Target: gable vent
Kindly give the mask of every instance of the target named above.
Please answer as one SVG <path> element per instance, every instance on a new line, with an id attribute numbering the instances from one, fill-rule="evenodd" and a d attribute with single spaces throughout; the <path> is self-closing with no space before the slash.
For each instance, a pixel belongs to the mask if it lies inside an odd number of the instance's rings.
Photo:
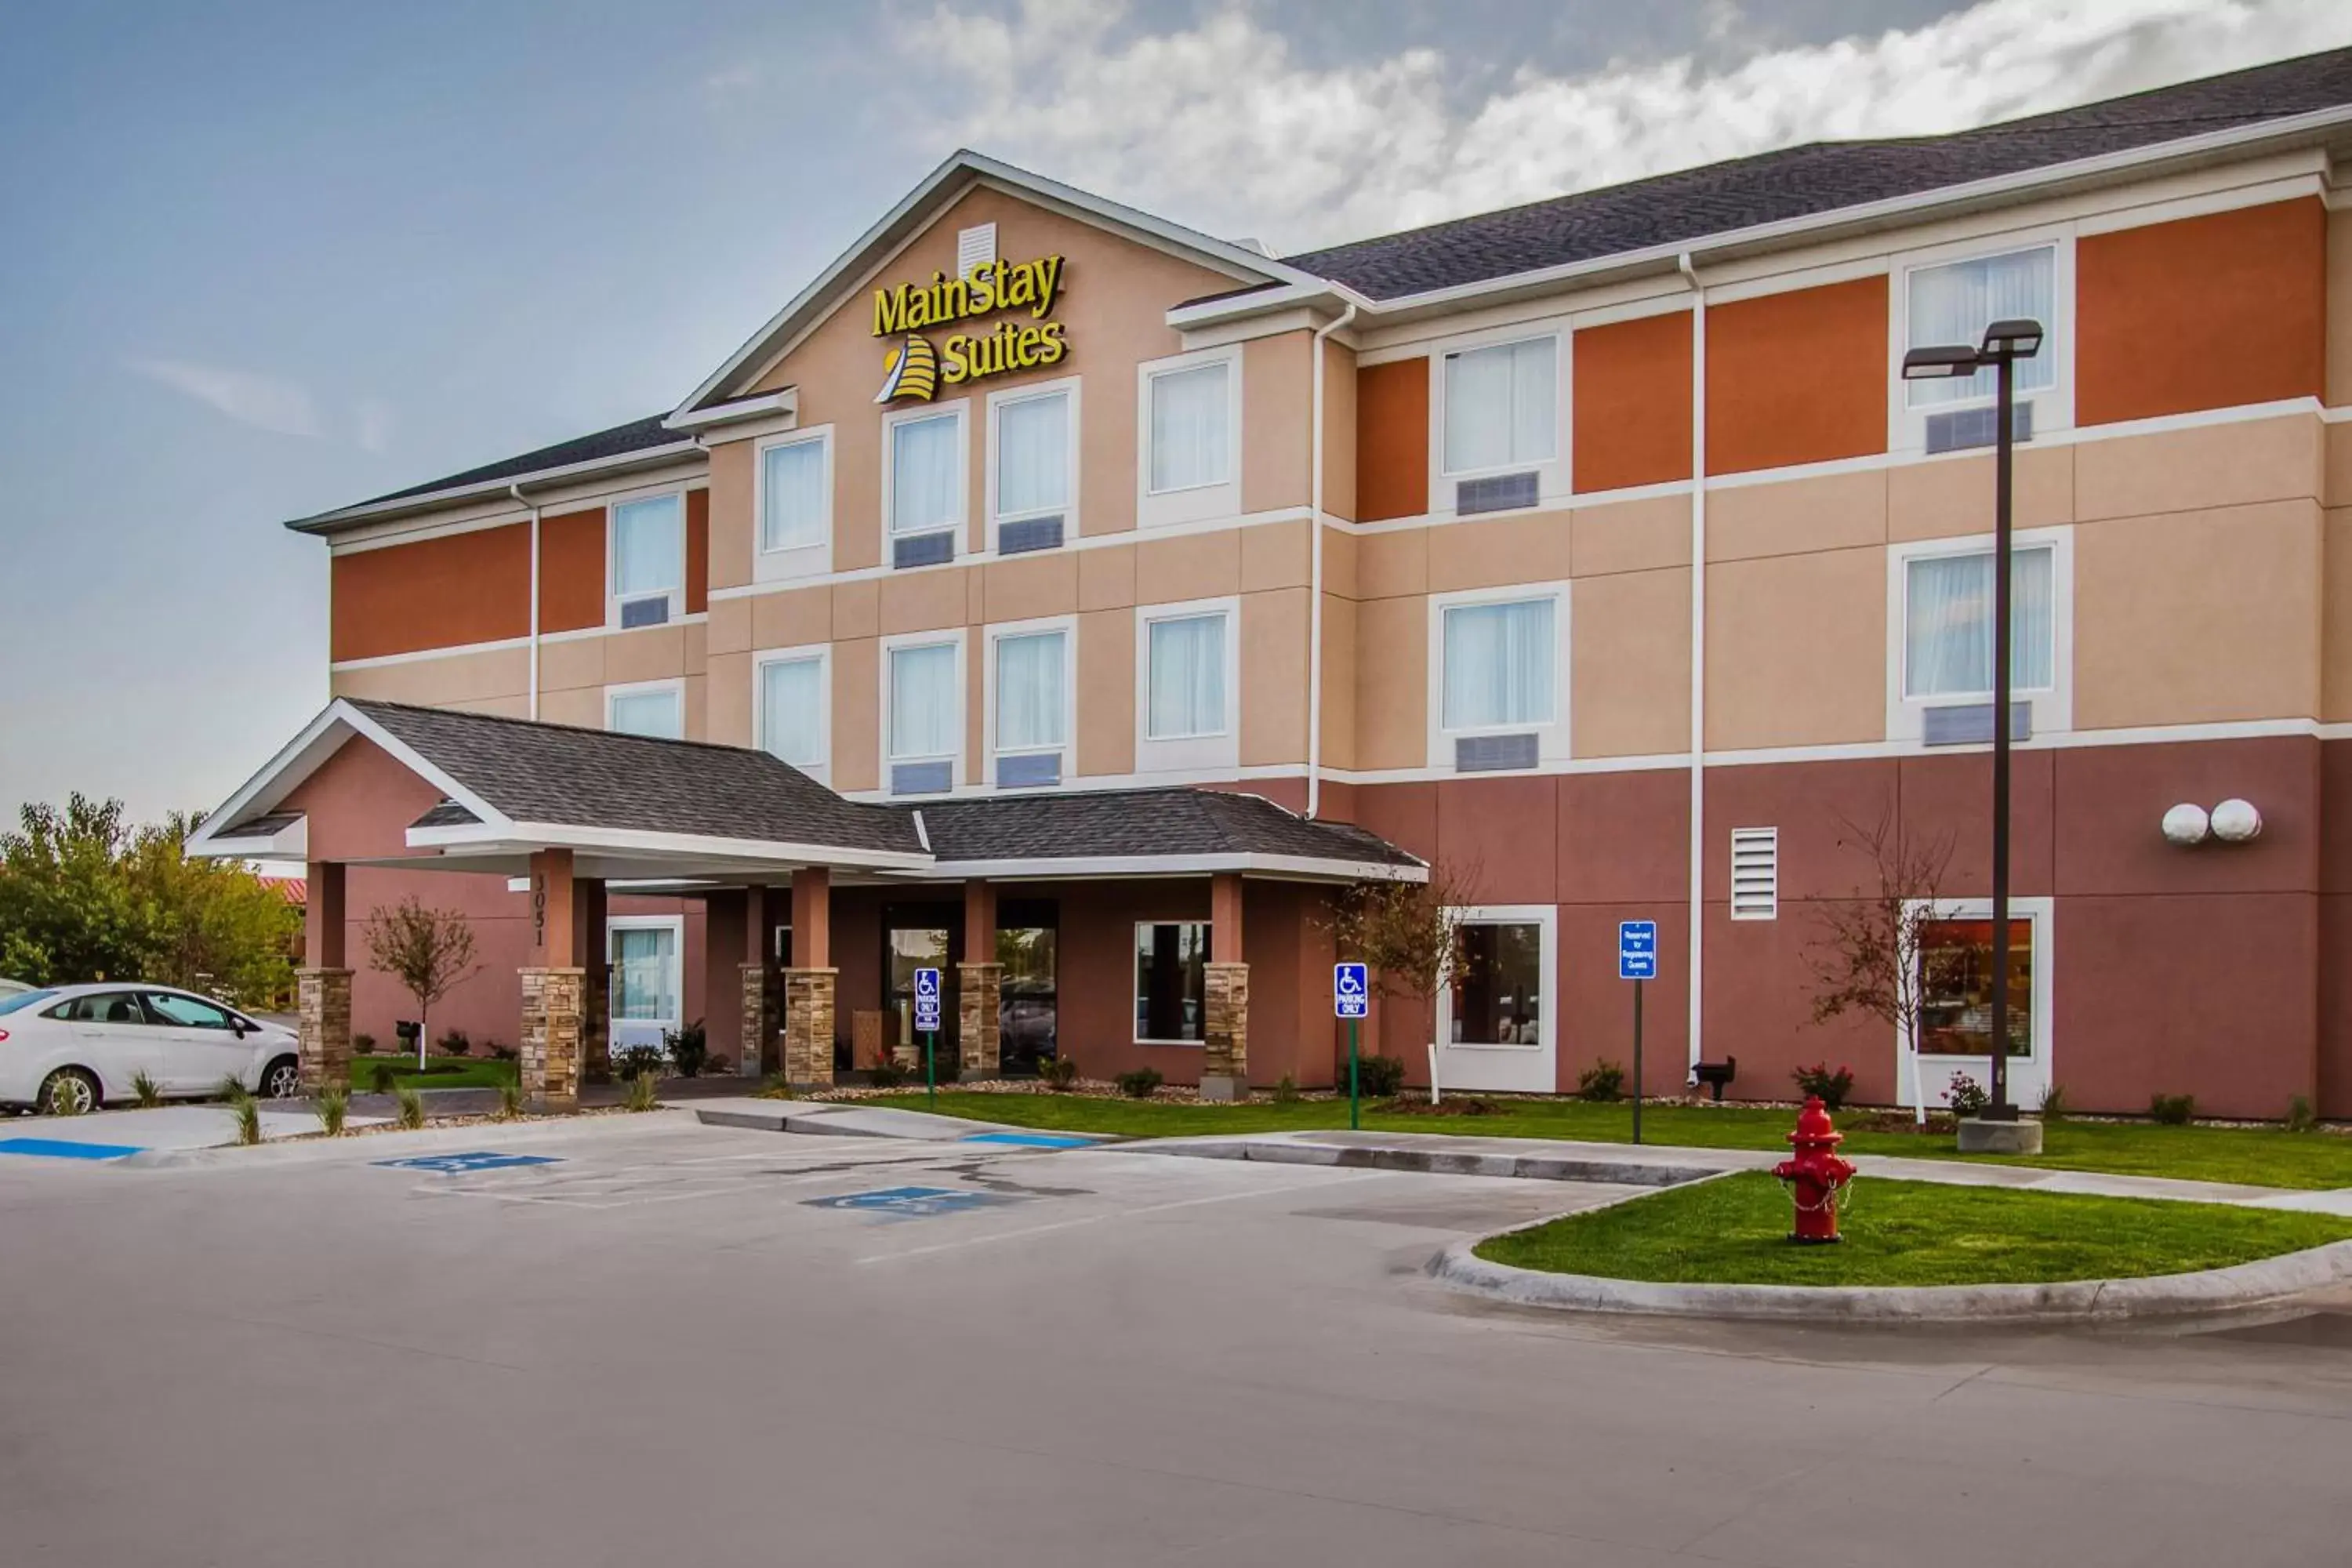
<path id="1" fill-rule="evenodd" d="M 989 223 L 960 230 L 958 237 L 957 267 L 959 277 L 969 278 L 976 268 L 983 263 L 993 261 L 997 256 L 996 225 Z"/>
<path id="2" fill-rule="evenodd" d="M 1735 920 L 1772 920 L 1777 918 L 1777 827 L 1734 828 L 1731 837 L 1731 879 L 1730 917 Z"/>

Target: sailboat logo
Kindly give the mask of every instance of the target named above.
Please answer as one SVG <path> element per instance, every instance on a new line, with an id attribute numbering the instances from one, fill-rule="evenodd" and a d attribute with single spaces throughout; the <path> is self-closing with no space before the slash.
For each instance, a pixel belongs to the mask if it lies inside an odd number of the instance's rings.
<path id="1" fill-rule="evenodd" d="M 929 401 L 936 394 L 939 364 L 937 352 L 929 340 L 919 334 L 910 333 L 886 359 L 884 382 L 874 402 L 882 405 L 905 397 Z"/>

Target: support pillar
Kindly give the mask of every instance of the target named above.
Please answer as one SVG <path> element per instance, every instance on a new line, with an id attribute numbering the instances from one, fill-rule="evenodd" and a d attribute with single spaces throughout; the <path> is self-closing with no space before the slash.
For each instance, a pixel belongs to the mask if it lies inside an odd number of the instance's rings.
<path id="1" fill-rule="evenodd" d="M 958 968 L 960 1006 L 959 1033 L 961 1076 L 964 1080 L 998 1076 L 1001 1067 L 1001 999 L 1003 965 L 993 962 L 961 963 Z"/>
<path id="2" fill-rule="evenodd" d="M 298 972 L 299 1058 L 301 1086 L 308 1094 L 330 1088 L 349 1089 L 352 1051 L 351 1011 L 352 972 L 349 968 L 310 968 Z"/>
<path id="3" fill-rule="evenodd" d="M 609 904 L 604 879 L 582 878 L 574 880 L 577 914 L 574 936 L 576 963 L 584 971 L 582 1006 L 580 1076 L 583 1083 L 601 1084 L 611 1082 L 610 1030 L 611 963 L 606 927 Z"/>
<path id="4" fill-rule="evenodd" d="M 568 1110 L 578 1108 L 582 1008 L 585 975 L 578 966 L 531 966 L 520 970 L 522 998 L 521 1088 L 534 1110 Z"/>
<path id="5" fill-rule="evenodd" d="M 837 972 L 831 966 L 829 947 L 830 885 L 827 868 L 802 868 L 793 873 L 792 890 L 793 948 L 793 965 L 784 972 L 783 1072 L 793 1087 L 830 1088 L 834 1080 L 834 1049 Z"/>
<path id="6" fill-rule="evenodd" d="M 745 1077 L 761 1077 L 782 1070 L 777 984 L 771 944 L 770 900 L 767 888 L 754 885 L 745 889 L 742 942 L 739 956 L 739 1072 Z"/>
<path id="7" fill-rule="evenodd" d="M 1211 961 L 1205 965 L 1204 1048 L 1200 1091 L 1202 1100 L 1224 1102 L 1246 1100 L 1248 1092 L 1247 1057 L 1248 966 L 1244 960 L 1243 921 L 1244 881 L 1240 874 L 1218 874 L 1212 879 Z"/>

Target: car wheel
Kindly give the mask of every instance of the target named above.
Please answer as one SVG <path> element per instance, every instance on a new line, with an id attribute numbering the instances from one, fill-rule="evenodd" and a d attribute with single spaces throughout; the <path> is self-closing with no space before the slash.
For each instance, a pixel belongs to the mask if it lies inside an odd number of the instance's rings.
<path id="1" fill-rule="evenodd" d="M 64 1068 L 52 1072 L 43 1082 L 38 1093 L 38 1108 L 45 1115 L 71 1116 L 85 1114 L 100 1110 L 102 1103 L 100 1085 L 92 1075 L 79 1068 Z"/>
<path id="2" fill-rule="evenodd" d="M 265 1070 L 261 1082 L 263 1098 L 280 1099 L 294 1098 L 301 1092 L 301 1085 L 299 1060 L 295 1056 L 286 1056 L 274 1059 Z"/>

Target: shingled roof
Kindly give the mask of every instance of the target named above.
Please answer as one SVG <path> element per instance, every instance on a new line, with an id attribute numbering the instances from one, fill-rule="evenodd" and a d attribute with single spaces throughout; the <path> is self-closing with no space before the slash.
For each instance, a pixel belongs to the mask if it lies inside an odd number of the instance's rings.
<path id="1" fill-rule="evenodd" d="M 1343 863 L 1414 867 L 1422 862 L 1371 833 L 1351 826 L 1303 818 L 1258 795 L 1213 789 L 1169 787 L 1129 790 L 1015 795 L 940 801 L 920 806 L 933 854 L 942 862 L 995 862 L 1019 860 L 1274 857 Z"/>

